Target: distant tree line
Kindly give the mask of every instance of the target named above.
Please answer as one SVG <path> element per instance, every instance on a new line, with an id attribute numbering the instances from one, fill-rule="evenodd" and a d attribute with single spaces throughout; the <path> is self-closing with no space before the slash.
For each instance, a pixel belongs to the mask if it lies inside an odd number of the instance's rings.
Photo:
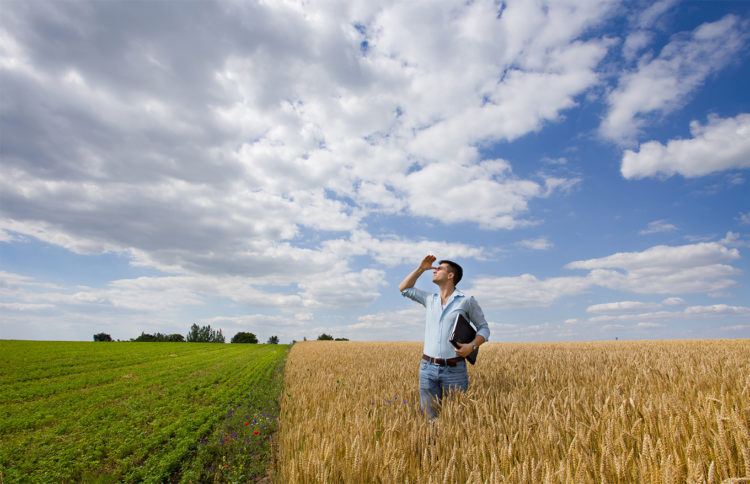
<path id="1" fill-rule="evenodd" d="M 193 324 L 186 338 L 179 334 L 171 334 L 169 335 L 160 333 L 150 334 L 142 332 L 140 336 L 129 341 L 140 342 L 186 342 L 225 343 L 225 338 L 221 330 L 213 330 L 210 325 L 200 326 L 197 324 Z M 239 332 L 231 339 L 231 343 L 249 343 L 256 344 L 259 342 L 255 334 L 247 332 Z M 94 341 L 98 342 L 105 341 L 113 341 L 110 335 L 105 333 L 98 333 L 93 336 Z M 278 344 L 280 339 L 276 336 L 270 336 L 266 344 Z"/>
<path id="2" fill-rule="evenodd" d="M 348 338 L 338 337 L 340 338 L 335 338 L 331 335 L 324 333 L 323 333 L 317 337 L 318 342 L 319 341 L 349 341 L 349 339 Z M 297 340 L 292 340 L 291 345 L 297 344 Z M 303 341 L 308 341 L 307 337 L 303 337 Z"/>
<path id="3" fill-rule="evenodd" d="M 325 333 L 322 334 L 317 337 L 317 340 L 328 341 L 350 341 L 346 338 L 335 338 L 331 335 L 329 335 Z"/>
<path id="4" fill-rule="evenodd" d="M 170 334 L 170 335 L 159 333 L 149 334 L 142 332 L 140 336 L 133 340 L 139 342 L 184 342 L 185 338 L 180 334 Z"/>
<path id="5" fill-rule="evenodd" d="M 221 343 L 225 343 L 225 339 L 220 328 L 218 331 L 212 330 L 210 325 L 200 326 L 194 323 L 191 327 L 186 339 L 187 342 Z"/>

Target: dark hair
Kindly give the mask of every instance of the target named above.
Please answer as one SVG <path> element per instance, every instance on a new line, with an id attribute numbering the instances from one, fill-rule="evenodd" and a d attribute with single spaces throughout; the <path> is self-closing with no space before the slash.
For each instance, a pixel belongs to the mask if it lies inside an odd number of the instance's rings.
<path id="1" fill-rule="evenodd" d="M 438 262 L 441 264 L 446 263 L 449 267 L 449 272 L 452 272 L 454 274 L 453 283 L 454 281 L 454 286 L 458 284 L 461 279 L 462 279 L 463 271 L 462 267 L 458 264 L 452 261 L 448 260 L 442 260 Z"/>

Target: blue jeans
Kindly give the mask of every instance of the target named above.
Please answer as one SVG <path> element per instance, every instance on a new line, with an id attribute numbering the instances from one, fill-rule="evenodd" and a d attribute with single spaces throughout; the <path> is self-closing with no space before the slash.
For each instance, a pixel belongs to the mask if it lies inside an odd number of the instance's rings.
<path id="1" fill-rule="evenodd" d="M 468 376 L 465 361 L 458 361 L 454 367 L 434 364 L 423 359 L 420 364 L 419 381 L 419 387 L 421 406 L 423 410 L 430 419 L 437 417 L 439 410 L 438 406 L 444 394 L 451 390 L 460 391 L 465 391 L 468 387 Z"/>

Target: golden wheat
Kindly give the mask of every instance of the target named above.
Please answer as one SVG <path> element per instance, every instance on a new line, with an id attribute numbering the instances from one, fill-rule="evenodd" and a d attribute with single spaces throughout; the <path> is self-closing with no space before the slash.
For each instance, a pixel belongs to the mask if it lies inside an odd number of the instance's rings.
<path id="1" fill-rule="evenodd" d="M 748 455 L 750 427 L 750 340 L 706 340 L 698 341 L 604 342 L 531 344 L 488 343 L 482 347 L 477 365 L 469 368 L 470 390 L 445 397 L 439 418 L 428 423 L 419 409 L 418 372 L 422 344 L 406 342 L 307 342 L 295 344 L 287 361 L 279 429 L 279 452 L 275 477 L 282 483 L 329 483 L 396 482 L 425 483 L 487 482 L 530 483 L 669 483 L 750 482 Z"/>

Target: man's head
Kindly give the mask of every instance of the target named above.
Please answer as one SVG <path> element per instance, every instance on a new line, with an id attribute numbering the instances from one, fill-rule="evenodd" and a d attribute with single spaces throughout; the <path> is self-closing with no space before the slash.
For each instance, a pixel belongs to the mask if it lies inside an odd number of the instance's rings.
<path id="1" fill-rule="evenodd" d="M 460 265 L 450 260 L 441 260 L 436 271 L 434 272 L 433 281 L 438 284 L 443 281 L 450 281 L 455 286 L 462 279 L 463 271 Z"/>

